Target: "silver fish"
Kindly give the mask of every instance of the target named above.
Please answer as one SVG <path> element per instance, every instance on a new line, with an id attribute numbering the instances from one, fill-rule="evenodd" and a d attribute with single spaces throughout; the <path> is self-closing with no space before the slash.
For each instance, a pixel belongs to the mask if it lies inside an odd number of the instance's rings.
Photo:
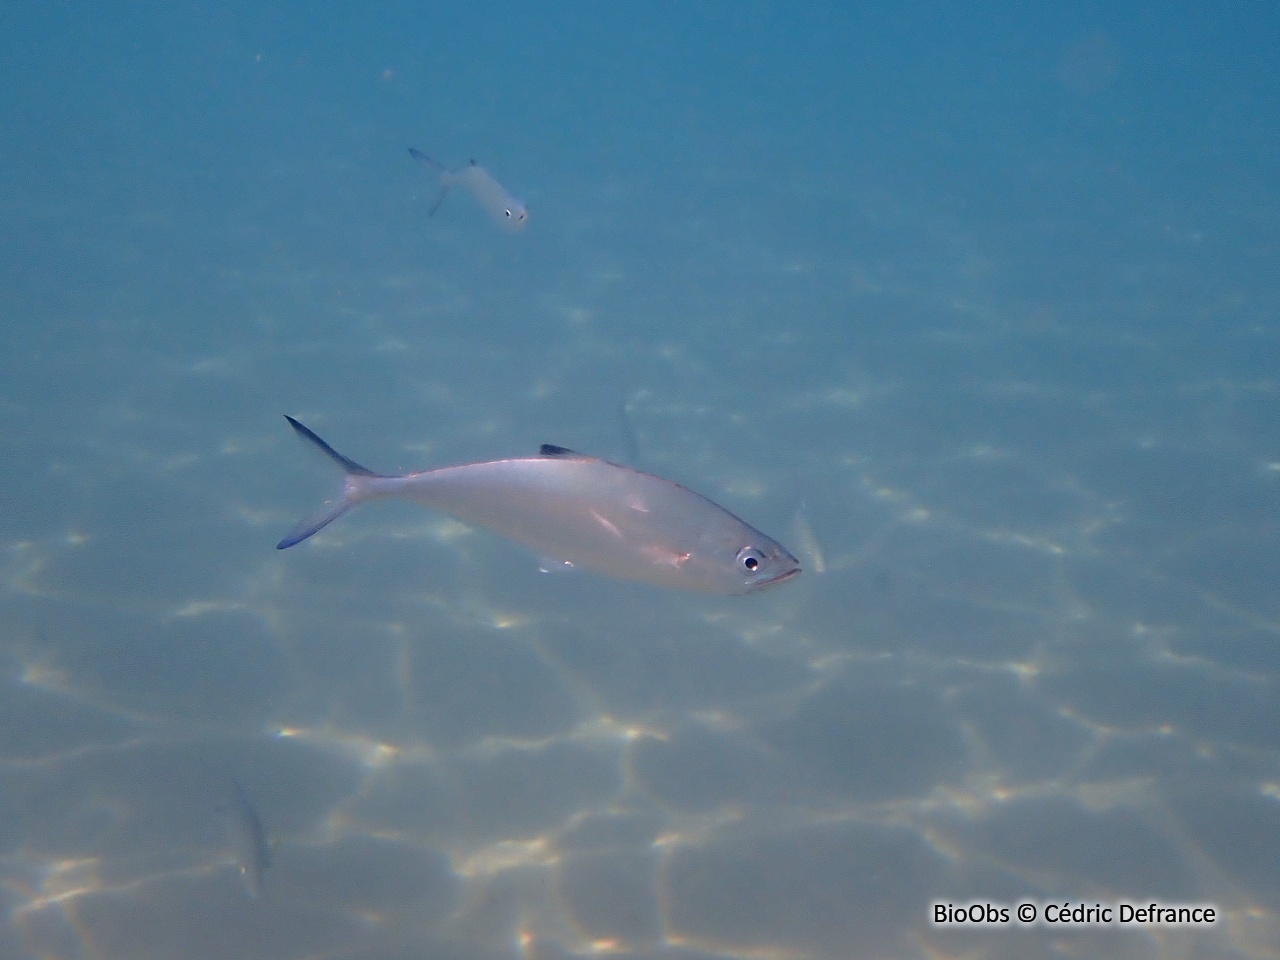
<path id="1" fill-rule="evenodd" d="M 286 417 L 293 429 L 344 469 L 346 477 L 341 496 L 295 527 L 277 546 L 281 550 L 298 544 L 363 501 L 390 498 L 411 499 L 522 544 L 558 567 L 573 567 L 659 586 L 726 595 L 744 594 L 792 578 L 800 572 L 799 562 L 781 545 L 706 498 L 674 482 L 548 444 L 535 457 L 460 465 L 396 476 L 377 475 L 339 453 L 295 418 Z"/>
<path id="2" fill-rule="evenodd" d="M 428 215 L 434 215 L 452 188 L 456 186 L 470 191 L 496 222 L 505 229 L 511 232 L 519 231 L 527 225 L 529 214 L 524 203 L 508 193 L 489 171 L 472 160 L 468 166 L 456 171 L 451 171 L 429 156 L 410 146 L 409 152 L 412 157 L 431 169 L 440 177 L 441 191 Z"/>
<path id="3" fill-rule="evenodd" d="M 262 822 L 240 783 L 232 780 L 234 799 L 228 814 L 228 829 L 235 852 L 236 860 L 246 893 L 255 898 L 261 895 L 266 872 L 272 865 L 272 854 Z"/>

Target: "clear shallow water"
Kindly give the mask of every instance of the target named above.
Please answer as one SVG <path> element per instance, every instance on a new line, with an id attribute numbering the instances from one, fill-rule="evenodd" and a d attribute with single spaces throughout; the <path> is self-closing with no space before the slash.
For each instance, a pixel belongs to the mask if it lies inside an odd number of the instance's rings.
<path id="1" fill-rule="evenodd" d="M 706 8 L 705 13 L 475 10 L 162 10 L 138 6 L 5 15 L 0 456 L 0 661 L 0 955 L 17 958 L 642 957 L 1273 957 L 1280 948 L 1277 518 L 1279 484 L 1274 14 L 1259 5 L 1229 24 L 1161 6 L 1124 20 L 1099 12 L 986 10 Z M 643 466 L 706 493 L 786 543 L 802 500 L 828 570 L 743 600 L 674 595 L 586 576 L 544 576 L 519 549 L 407 505 L 367 506 L 286 554 L 272 546 L 336 481 L 280 419 L 295 414 L 356 460 L 387 471 L 530 453 L 543 441 L 625 457 L 624 404 Z M 930 923 L 933 902 L 1151 901 L 1216 903 L 1225 919 L 1212 929 L 943 928 Z M 406 155 L 411 143 L 458 165 L 474 155 L 531 207 L 528 231 L 504 236 L 463 196 L 426 218 L 436 187 Z M 244 784 L 277 846 L 262 897 L 245 897 L 221 823 L 234 778 Z"/>

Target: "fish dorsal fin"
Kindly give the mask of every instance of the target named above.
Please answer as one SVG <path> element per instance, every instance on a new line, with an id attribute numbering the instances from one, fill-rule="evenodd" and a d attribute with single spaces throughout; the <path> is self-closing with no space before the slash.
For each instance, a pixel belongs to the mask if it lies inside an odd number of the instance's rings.
<path id="1" fill-rule="evenodd" d="M 565 447 L 549 444 L 542 444 L 539 451 L 541 456 L 548 457 L 573 457 L 577 458 L 585 456 L 585 455 Z"/>

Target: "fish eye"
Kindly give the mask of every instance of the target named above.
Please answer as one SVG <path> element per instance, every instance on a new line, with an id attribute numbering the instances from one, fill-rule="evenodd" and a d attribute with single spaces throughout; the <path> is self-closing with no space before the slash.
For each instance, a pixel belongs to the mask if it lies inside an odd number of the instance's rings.
<path id="1" fill-rule="evenodd" d="M 506 218 L 510 219 L 512 216 L 512 212 L 509 208 L 503 211 L 506 217 Z"/>
<path id="2" fill-rule="evenodd" d="M 756 573 L 761 565 L 761 557 L 759 552 L 753 548 L 747 547 L 740 551 L 737 558 L 737 562 L 744 571 L 750 574 Z"/>

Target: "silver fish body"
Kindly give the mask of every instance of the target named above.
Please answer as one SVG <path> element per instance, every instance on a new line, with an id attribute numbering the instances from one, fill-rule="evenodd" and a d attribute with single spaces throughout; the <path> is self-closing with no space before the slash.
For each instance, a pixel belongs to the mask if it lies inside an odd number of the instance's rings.
<path id="1" fill-rule="evenodd" d="M 277 547 L 282 550 L 304 540 L 355 505 L 368 500 L 392 498 L 411 499 L 522 544 L 546 561 L 657 586 L 726 595 L 744 594 L 788 579 L 801 572 L 798 561 L 780 544 L 706 498 L 672 481 L 557 447 L 543 446 L 541 456 L 462 465 L 397 476 L 378 476 L 338 453 L 297 420 L 287 418 L 297 433 L 313 443 L 343 467 L 347 474 L 342 496 L 297 526 Z"/>
<path id="2" fill-rule="evenodd" d="M 488 170 L 472 161 L 468 166 L 456 171 L 450 171 L 436 160 L 410 146 L 409 151 L 413 158 L 436 172 L 440 179 L 441 191 L 428 215 L 434 215 L 452 188 L 459 187 L 471 193 L 495 222 L 510 232 L 517 232 L 527 225 L 529 214 L 527 208 L 523 202 L 509 193 L 492 175 Z"/>

